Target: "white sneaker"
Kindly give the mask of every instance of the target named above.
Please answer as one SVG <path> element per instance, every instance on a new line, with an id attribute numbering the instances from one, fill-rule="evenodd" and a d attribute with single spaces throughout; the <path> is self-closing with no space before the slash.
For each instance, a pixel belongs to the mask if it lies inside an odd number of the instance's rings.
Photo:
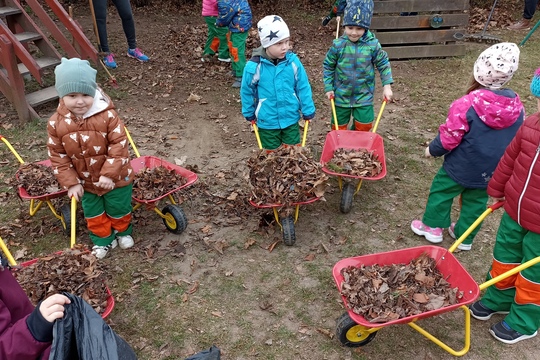
<path id="1" fill-rule="evenodd" d="M 123 236 L 117 236 L 116 239 L 118 242 L 120 248 L 122 249 L 126 249 L 130 248 L 134 246 L 134 241 L 131 235 L 125 235 Z"/>
<path id="2" fill-rule="evenodd" d="M 92 254 L 96 256 L 97 259 L 102 259 L 106 256 L 110 249 L 111 249 L 115 248 L 118 244 L 117 240 L 115 238 L 112 243 L 106 246 L 99 246 L 97 245 L 93 246 L 92 250 Z"/>
<path id="3" fill-rule="evenodd" d="M 231 59 L 229 58 L 224 59 L 222 58 L 218 58 L 219 61 L 229 63 L 231 62 Z"/>

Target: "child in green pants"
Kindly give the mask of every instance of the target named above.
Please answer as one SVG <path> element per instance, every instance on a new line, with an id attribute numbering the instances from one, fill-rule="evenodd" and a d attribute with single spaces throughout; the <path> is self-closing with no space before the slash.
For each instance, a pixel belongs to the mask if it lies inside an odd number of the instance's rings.
<path id="1" fill-rule="evenodd" d="M 323 65 L 323 77 L 325 94 L 330 99 L 334 97 L 339 130 L 347 130 L 352 115 L 354 119 L 353 129 L 361 131 L 367 131 L 371 129 L 374 118 L 373 103 L 375 88 L 375 68 L 379 71 L 383 88 L 383 98 L 388 101 L 392 100 L 393 94 L 391 88 L 393 81 L 390 64 L 387 53 L 382 48 L 378 40 L 369 30 L 373 12 L 373 0 L 349 0 L 345 9 L 343 23 L 345 30 L 344 35 L 334 41 L 327 53 Z M 334 124 L 332 119 L 332 130 Z"/>
<path id="2" fill-rule="evenodd" d="M 539 153 L 540 145 L 540 68 L 535 72 L 530 89 L 537 102 L 537 112 L 527 118 L 506 150 L 498 165 L 488 186 L 487 193 L 497 201 L 504 200 L 504 213 L 501 219 L 493 252 L 493 262 L 487 276 L 488 280 L 500 275 L 528 261 L 540 256 L 540 230 L 539 215 L 540 193 L 539 187 L 540 181 Z M 488 320 L 495 314 L 507 314 L 503 320 L 491 326 L 489 331 L 494 338 L 506 344 L 511 344 L 537 336 L 540 325 L 540 264 L 537 263 L 488 287 L 483 297 L 470 306 L 471 315 L 478 320 Z"/>
<path id="3" fill-rule="evenodd" d="M 501 43 L 488 48 L 479 56 L 474 65 L 474 77 L 471 81 L 467 94 L 452 103 L 445 123 L 439 127 L 439 133 L 425 150 L 425 157 L 444 156 L 443 165 L 433 180 L 422 220 L 413 220 L 411 224 L 412 231 L 432 243 L 439 243 L 443 241 L 443 229 L 447 228 L 451 237 L 460 237 L 486 209 L 488 198 L 486 190 L 489 181 L 503 153 L 523 122 L 524 112 L 523 106 L 518 95 L 510 89 L 504 87 L 511 79 L 518 67 L 520 50 L 515 43 Z M 451 223 L 451 211 L 453 199 L 461 195 L 461 209 L 457 223 Z M 471 250 L 474 235 L 479 231 L 478 226 L 457 248 L 461 250 Z"/>
<path id="4" fill-rule="evenodd" d="M 315 108 L 310 84 L 305 70 L 297 55 L 290 51 L 289 41 L 290 33 L 288 27 L 281 17 L 274 15 L 269 15 L 260 20 L 257 25 L 261 46 L 253 51 L 253 56 L 247 64 L 245 69 L 240 92 L 242 104 L 242 113 L 248 122 L 256 121 L 259 132 L 263 149 L 274 150 L 283 144 L 296 145 L 300 143 L 299 127 L 300 113 L 305 120 L 312 120 L 315 115 Z"/>
<path id="5" fill-rule="evenodd" d="M 217 27 L 216 22 L 218 14 L 217 0 L 202 0 L 202 15 L 204 18 L 208 28 L 208 35 L 203 52 L 202 62 L 210 61 L 215 54 L 217 53 L 219 61 L 226 62 L 230 62 L 230 59 L 227 38 L 228 29 L 224 27 Z"/>

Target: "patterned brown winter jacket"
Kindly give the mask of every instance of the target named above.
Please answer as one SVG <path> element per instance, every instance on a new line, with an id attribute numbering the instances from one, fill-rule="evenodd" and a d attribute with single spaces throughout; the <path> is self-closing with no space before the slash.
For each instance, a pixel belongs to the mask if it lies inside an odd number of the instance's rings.
<path id="1" fill-rule="evenodd" d="M 112 179 L 115 184 L 115 188 L 126 186 L 133 182 L 134 174 L 129 159 L 129 144 L 123 124 L 115 110 L 114 105 L 110 98 L 98 88 L 92 106 L 82 119 L 78 118 L 67 109 L 61 99 L 56 112 L 49 120 L 47 128 L 49 138 L 47 144 L 49 156 L 54 173 L 61 186 L 66 189 L 78 184 L 82 184 L 85 191 L 98 195 L 102 195 L 110 191 L 94 185 L 102 175 Z"/>

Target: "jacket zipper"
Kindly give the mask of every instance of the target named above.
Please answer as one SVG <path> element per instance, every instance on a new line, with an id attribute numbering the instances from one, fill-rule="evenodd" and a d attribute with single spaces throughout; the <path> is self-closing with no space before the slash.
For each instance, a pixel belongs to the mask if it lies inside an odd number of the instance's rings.
<path id="1" fill-rule="evenodd" d="M 519 198 L 518 203 L 518 212 L 517 217 L 518 217 L 517 221 L 520 226 L 521 226 L 521 203 L 529 183 L 532 173 L 535 164 L 540 154 L 540 143 L 538 147 L 537 147 L 535 156 L 532 162 L 522 191 Z"/>

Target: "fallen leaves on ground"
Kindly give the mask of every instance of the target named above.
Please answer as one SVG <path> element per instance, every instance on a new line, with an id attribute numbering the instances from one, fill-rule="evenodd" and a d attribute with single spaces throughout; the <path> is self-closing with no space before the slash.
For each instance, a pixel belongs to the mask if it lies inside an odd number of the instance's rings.
<path id="1" fill-rule="evenodd" d="M 344 279 L 341 285 L 340 292 L 345 297 L 348 308 L 372 323 L 382 323 L 420 314 L 429 311 L 456 304 L 463 295 L 458 288 L 452 288 L 436 267 L 436 261 L 425 253 L 406 264 L 379 265 L 363 266 L 357 267 L 349 266 L 342 269 L 341 273 Z"/>
<path id="2" fill-rule="evenodd" d="M 186 178 L 177 173 L 174 169 L 169 169 L 163 166 L 160 166 L 152 168 L 147 168 L 143 169 L 136 174 L 133 186 L 133 195 L 136 199 L 147 200 L 151 200 L 159 198 L 166 194 L 179 188 L 187 182 Z"/>
<path id="3" fill-rule="evenodd" d="M 380 174 L 382 170 L 382 164 L 377 155 L 372 151 L 365 149 L 347 149 L 339 148 L 334 151 L 332 159 L 326 164 L 326 167 L 331 170 L 338 173 L 361 177 L 374 177 Z"/>
<path id="4" fill-rule="evenodd" d="M 105 270 L 102 264 L 98 262 L 96 257 L 81 245 L 76 245 L 73 249 L 69 249 L 59 253 L 37 259 L 37 261 L 14 271 L 14 275 L 34 305 L 51 295 L 62 292 L 67 292 L 81 297 L 99 313 L 103 313 L 107 306 L 108 292 L 107 294 Z"/>
<path id="5" fill-rule="evenodd" d="M 55 193 L 60 191 L 60 186 L 55 176 L 51 167 L 41 164 L 31 163 L 21 165 L 14 178 L 12 184 L 17 187 L 22 187 L 30 196 L 37 197 Z"/>

